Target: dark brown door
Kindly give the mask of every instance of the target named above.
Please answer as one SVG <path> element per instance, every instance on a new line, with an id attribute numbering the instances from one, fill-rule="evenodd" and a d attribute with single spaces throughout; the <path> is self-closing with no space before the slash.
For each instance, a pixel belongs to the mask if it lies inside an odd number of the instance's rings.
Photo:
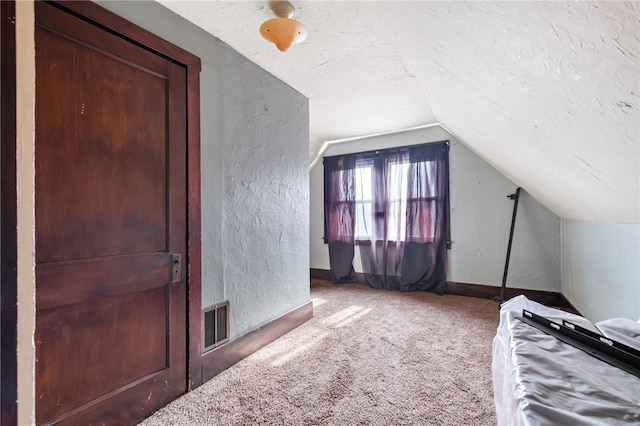
<path id="1" fill-rule="evenodd" d="M 124 424 L 136 422 L 186 390 L 186 267 L 174 278 L 173 270 L 179 256 L 186 265 L 186 73 L 183 67 L 51 5 L 36 2 L 36 288 L 36 418 L 38 424 Z"/>

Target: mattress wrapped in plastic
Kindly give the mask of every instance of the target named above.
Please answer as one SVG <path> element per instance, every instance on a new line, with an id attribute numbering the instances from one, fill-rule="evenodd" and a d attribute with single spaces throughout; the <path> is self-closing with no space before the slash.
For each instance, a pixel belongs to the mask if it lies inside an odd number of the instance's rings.
<path id="1" fill-rule="evenodd" d="M 640 378 L 588 354 L 579 349 L 519 320 L 524 309 L 558 323 L 565 320 L 636 349 L 640 350 L 640 322 L 617 318 L 593 324 L 581 316 L 550 308 L 529 300 L 524 296 L 518 296 L 503 304 L 500 313 L 500 322 L 493 344 L 492 374 L 498 425 L 503 426 L 528 425 L 640 425 Z"/>

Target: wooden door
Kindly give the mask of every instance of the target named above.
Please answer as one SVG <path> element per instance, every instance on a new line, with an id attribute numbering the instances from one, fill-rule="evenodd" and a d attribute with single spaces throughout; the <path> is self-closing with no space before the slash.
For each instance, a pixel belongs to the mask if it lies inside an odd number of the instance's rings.
<path id="1" fill-rule="evenodd" d="M 186 391 L 186 289 L 184 268 L 174 277 L 174 263 L 186 263 L 187 162 L 186 157 L 186 68 L 47 3 L 36 2 L 36 309 L 36 419 L 38 424 L 131 424 Z"/>

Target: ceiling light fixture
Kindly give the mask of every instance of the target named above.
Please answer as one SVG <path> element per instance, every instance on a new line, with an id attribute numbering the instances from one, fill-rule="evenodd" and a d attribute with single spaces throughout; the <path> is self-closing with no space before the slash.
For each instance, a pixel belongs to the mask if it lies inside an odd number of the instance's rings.
<path id="1" fill-rule="evenodd" d="M 300 43 L 306 39 L 307 31 L 305 27 L 298 21 L 291 19 L 294 15 L 294 7 L 291 2 L 279 0 L 270 0 L 269 4 L 272 10 L 277 17 L 268 20 L 263 23 L 260 28 L 260 32 L 264 39 L 275 44 L 280 51 L 286 51 L 294 44 Z"/>

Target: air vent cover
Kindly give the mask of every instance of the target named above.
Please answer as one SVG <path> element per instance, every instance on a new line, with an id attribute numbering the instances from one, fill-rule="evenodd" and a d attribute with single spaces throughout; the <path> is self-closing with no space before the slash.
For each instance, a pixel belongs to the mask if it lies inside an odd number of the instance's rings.
<path id="1" fill-rule="evenodd" d="M 225 301 L 206 308 L 203 311 L 203 315 L 204 319 L 203 324 L 203 333 L 204 352 L 212 349 L 228 341 L 229 335 L 229 301 Z"/>

